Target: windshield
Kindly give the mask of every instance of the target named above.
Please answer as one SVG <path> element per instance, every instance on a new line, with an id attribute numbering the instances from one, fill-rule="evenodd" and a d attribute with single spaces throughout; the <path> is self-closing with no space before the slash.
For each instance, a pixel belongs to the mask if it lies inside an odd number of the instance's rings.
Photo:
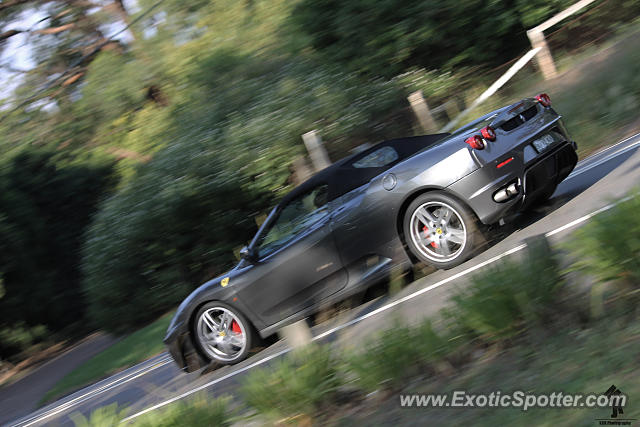
<path id="1" fill-rule="evenodd" d="M 322 184 L 303 194 L 291 200 L 285 205 L 279 208 L 276 219 L 267 227 L 263 230 L 257 242 L 257 246 L 259 257 L 263 258 L 285 246 L 290 242 L 298 235 L 302 233 L 309 227 L 321 219 L 328 213 L 327 200 L 327 184 Z"/>

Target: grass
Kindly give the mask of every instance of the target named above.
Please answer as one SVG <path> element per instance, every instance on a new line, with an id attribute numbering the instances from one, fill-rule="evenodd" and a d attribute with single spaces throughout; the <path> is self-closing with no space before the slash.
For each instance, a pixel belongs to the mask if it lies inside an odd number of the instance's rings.
<path id="1" fill-rule="evenodd" d="M 100 353 L 78 367 L 63 378 L 50 390 L 45 394 L 40 403 L 47 403 L 65 395 L 143 361 L 163 351 L 165 347 L 162 341 L 174 313 L 168 313 L 149 325 L 129 335 L 104 351 Z"/>

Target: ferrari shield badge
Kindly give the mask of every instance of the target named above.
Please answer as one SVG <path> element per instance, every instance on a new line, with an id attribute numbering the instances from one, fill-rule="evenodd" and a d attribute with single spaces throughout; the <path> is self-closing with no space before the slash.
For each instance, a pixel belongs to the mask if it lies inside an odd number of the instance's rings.
<path id="1" fill-rule="evenodd" d="M 226 277 L 222 279 L 220 283 L 222 287 L 226 287 L 228 285 L 229 281 L 229 277 Z"/>

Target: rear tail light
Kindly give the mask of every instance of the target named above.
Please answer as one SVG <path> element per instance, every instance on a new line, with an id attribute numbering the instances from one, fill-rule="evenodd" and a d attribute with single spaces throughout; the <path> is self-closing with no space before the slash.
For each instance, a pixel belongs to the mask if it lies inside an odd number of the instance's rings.
<path id="1" fill-rule="evenodd" d="M 483 139 L 478 135 L 473 135 L 465 140 L 465 143 L 469 144 L 471 148 L 478 150 L 482 150 L 486 147 L 485 146 Z"/>
<path id="2" fill-rule="evenodd" d="M 496 138 L 496 134 L 494 129 L 490 126 L 486 126 L 481 130 L 481 134 L 484 139 L 490 141 L 494 141 Z"/>
<path id="3" fill-rule="evenodd" d="M 538 95 L 534 98 L 544 107 L 547 107 L 551 106 L 551 101 L 549 95 L 545 94 L 547 93 L 543 93 Z"/>

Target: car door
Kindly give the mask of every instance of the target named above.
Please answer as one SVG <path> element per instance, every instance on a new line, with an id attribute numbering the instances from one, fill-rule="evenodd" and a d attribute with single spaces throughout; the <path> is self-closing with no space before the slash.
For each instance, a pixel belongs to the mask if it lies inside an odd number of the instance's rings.
<path id="1" fill-rule="evenodd" d="M 254 247 L 257 252 L 257 259 L 247 273 L 248 285 L 239 290 L 239 295 L 263 321 L 267 325 L 271 325 L 303 309 L 319 303 L 345 286 L 348 277 L 341 264 L 330 225 L 331 215 L 327 201 L 327 184 L 321 184 L 281 205 L 254 242 Z"/>

